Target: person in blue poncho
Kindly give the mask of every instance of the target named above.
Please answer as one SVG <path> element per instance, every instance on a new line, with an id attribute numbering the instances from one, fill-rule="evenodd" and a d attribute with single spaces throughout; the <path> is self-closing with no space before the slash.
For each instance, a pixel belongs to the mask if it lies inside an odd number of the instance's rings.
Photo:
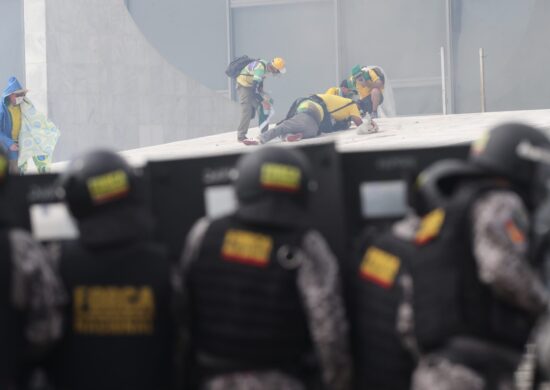
<path id="1" fill-rule="evenodd" d="M 9 152 L 9 164 L 11 173 L 24 173 L 27 168 L 27 162 L 31 157 L 39 173 L 48 171 L 52 153 L 59 137 L 59 131 L 55 125 L 47 119 L 45 115 L 38 112 L 26 96 L 27 90 L 22 87 L 16 77 L 9 77 L 7 88 L 3 89 L 0 110 L 0 142 Z"/>
<path id="2" fill-rule="evenodd" d="M 4 90 L 2 94 L 2 103 L 0 113 L 0 141 L 9 152 L 9 161 L 10 171 L 14 172 L 18 171 L 17 166 L 19 147 L 19 135 L 21 128 L 21 110 L 20 106 L 26 94 L 27 90 L 22 88 L 21 84 L 15 77 L 11 77 L 8 81 L 8 85 Z"/>

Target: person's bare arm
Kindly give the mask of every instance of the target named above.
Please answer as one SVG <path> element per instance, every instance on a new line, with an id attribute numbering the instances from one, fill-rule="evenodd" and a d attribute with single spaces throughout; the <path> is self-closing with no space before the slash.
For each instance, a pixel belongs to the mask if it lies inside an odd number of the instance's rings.
<path id="1" fill-rule="evenodd" d="M 380 89 L 384 88 L 384 82 L 380 79 L 379 79 L 375 81 L 369 80 L 366 81 L 366 85 L 369 89 L 378 88 Z"/>
<path id="2" fill-rule="evenodd" d="M 357 127 L 361 125 L 363 122 L 361 118 L 357 116 L 351 116 L 350 119 Z"/>

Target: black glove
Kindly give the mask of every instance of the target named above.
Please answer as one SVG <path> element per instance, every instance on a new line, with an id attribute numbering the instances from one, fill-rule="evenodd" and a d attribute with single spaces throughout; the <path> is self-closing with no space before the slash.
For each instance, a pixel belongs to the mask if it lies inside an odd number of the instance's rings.
<path id="1" fill-rule="evenodd" d="M 367 99 L 369 97 L 364 98 L 357 101 L 357 104 L 361 114 L 363 117 L 368 110 L 367 109 Z"/>
<path id="2" fill-rule="evenodd" d="M 254 82 L 252 86 L 253 90 L 254 97 L 258 103 L 261 103 L 263 101 L 263 97 L 261 94 L 262 86 L 261 88 L 261 83 L 255 82 Z"/>
<path id="3" fill-rule="evenodd" d="M 262 83 L 255 81 L 252 83 L 252 87 L 254 94 L 261 95 L 262 89 Z"/>

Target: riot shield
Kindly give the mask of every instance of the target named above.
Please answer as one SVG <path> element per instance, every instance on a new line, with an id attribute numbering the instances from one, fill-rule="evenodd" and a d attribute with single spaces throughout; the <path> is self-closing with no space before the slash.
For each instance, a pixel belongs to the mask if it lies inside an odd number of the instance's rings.
<path id="1" fill-rule="evenodd" d="M 218 217 L 235 210 L 237 203 L 231 182 L 234 174 L 234 166 L 239 156 L 238 154 L 219 155 L 178 160 L 151 162 L 145 168 L 150 184 L 153 211 L 157 220 L 157 238 L 168 245 L 171 255 L 176 258 L 180 255 L 186 235 L 195 221 L 203 216 Z M 341 195 L 341 184 L 339 155 L 331 142 L 323 144 L 305 145 L 301 147 L 310 160 L 314 177 L 318 183 L 318 190 L 312 195 L 309 211 L 313 224 L 326 238 L 335 254 L 342 259 L 344 255 L 345 226 Z"/>
<path id="2" fill-rule="evenodd" d="M 50 199 L 52 194 L 52 186 L 58 176 L 54 174 L 42 174 L 40 175 L 11 176 L 5 190 L 1 196 L 2 211 L 7 217 L 12 226 L 19 227 L 29 231 L 32 231 L 31 222 L 31 204 L 39 203 L 46 199 Z"/>
<path id="3" fill-rule="evenodd" d="M 392 222 L 404 216 L 408 208 L 409 191 L 419 172 L 437 160 L 449 158 L 456 158 L 463 159 L 467 157 L 469 149 L 469 144 L 460 144 L 444 147 L 353 152 L 341 154 L 343 189 L 347 226 L 349 237 L 355 237 L 369 224 L 380 226 L 388 225 Z"/>

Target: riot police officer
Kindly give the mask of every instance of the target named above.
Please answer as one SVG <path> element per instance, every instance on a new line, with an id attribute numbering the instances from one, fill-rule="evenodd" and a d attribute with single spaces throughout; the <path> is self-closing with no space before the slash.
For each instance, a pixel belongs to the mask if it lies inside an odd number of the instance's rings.
<path id="1" fill-rule="evenodd" d="M 66 334 L 55 363 L 55 379 L 59 389 L 167 389 L 170 385 L 173 355 L 171 349 L 173 343 L 171 309 L 172 294 L 171 267 L 164 249 L 152 240 L 152 220 L 145 202 L 142 179 L 118 154 L 107 151 L 94 151 L 72 161 L 61 180 L 66 202 L 77 223 L 80 235 L 77 241 L 62 245 L 59 269 L 70 299 L 66 314 Z"/>
<path id="2" fill-rule="evenodd" d="M 413 283 L 414 297 L 412 301 L 415 339 L 422 357 L 413 377 L 412 389 L 491 389 L 512 388 L 514 380 L 513 374 L 521 360 L 521 356 L 536 318 L 547 306 L 547 291 L 529 258 L 532 212 L 547 195 L 548 168 L 550 161 L 550 142 L 541 131 L 523 124 L 509 123 L 498 126 L 472 144 L 469 162 L 477 172 L 446 182 L 445 189 L 447 195 L 439 206 L 424 216 L 416 234 L 417 250 L 410 267 Z"/>
<path id="3" fill-rule="evenodd" d="M 476 171 L 461 160 L 448 159 L 434 165 L 424 171 L 420 179 L 409 185 L 408 198 L 409 211 L 404 218 L 391 224 L 389 228 L 369 225 L 365 228 L 354 256 L 354 260 L 348 279 L 348 288 L 355 370 L 355 378 L 354 385 L 356 389 L 399 390 L 410 390 L 411 378 L 418 356 L 418 349 L 414 339 L 411 307 L 410 302 L 413 292 L 410 271 L 411 263 L 418 251 L 416 239 L 422 217 L 446 200 L 448 196 L 445 189 L 449 180 L 455 181 L 466 175 L 471 175 Z"/>
<path id="4" fill-rule="evenodd" d="M 185 319 L 190 317 L 191 359 L 194 363 L 194 385 L 204 389 L 306 389 L 321 383 L 328 389 L 345 389 L 349 387 L 350 371 L 347 325 L 339 284 L 339 272 L 337 262 L 321 234 L 311 228 L 307 213 L 308 197 L 317 184 L 312 180 L 308 161 L 300 151 L 279 147 L 264 147 L 242 157 L 237 164 L 238 177 L 235 184 L 239 207 L 232 215 L 212 220 L 202 219 L 197 222 L 188 237 L 182 260 L 184 291 L 187 303 Z"/>
<path id="5" fill-rule="evenodd" d="M 6 217 L 6 211 L 9 207 L 9 199 L 2 197 L 0 207 L 0 376 L 0 388 L 10 390 L 22 387 L 23 376 L 22 367 L 32 359 L 40 357 L 61 336 L 62 324 L 62 307 L 65 301 L 65 293 L 48 257 L 41 246 L 32 239 L 28 232 L 13 228 Z M 4 149 L 0 146 L 0 192 L 2 196 L 8 179 L 8 158 Z"/>
<path id="6" fill-rule="evenodd" d="M 399 305 L 407 288 L 408 279 L 407 270 L 411 255 L 415 248 L 413 243 L 393 228 L 388 230 L 371 230 L 362 240 L 358 256 L 354 256 L 355 260 L 351 269 L 348 286 L 349 292 L 350 314 L 355 377 L 354 389 L 409 390 L 414 365 L 414 355 L 402 341 L 398 326 L 399 318 Z"/>

